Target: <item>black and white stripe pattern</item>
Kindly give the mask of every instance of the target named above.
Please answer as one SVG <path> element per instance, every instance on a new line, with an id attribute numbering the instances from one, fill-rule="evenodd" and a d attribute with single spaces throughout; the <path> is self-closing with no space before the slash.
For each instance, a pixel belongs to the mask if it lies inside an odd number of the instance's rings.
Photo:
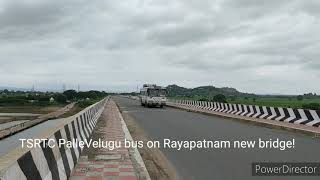
<path id="1" fill-rule="evenodd" d="M 56 145 L 52 148 L 45 144 L 49 141 L 43 141 L 41 144 L 41 148 L 37 147 L 31 149 L 18 159 L 15 163 L 11 165 L 3 172 L 1 172 L 0 177 L 1 180 L 42 180 L 46 179 L 65 180 L 69 177 L 79 158 L 82 150 L 80 147 L 76 148 L 70 148 L 62 146 L 59 148 L 57 142 L 61 139 L 68 141 L 76 140 L 81 141 L 89 138 L 101 114 L 108 99 L 104 99 L 80 112 L 74 116 L 72 116 L 73 120 L 59 129 L 51 136 L 46 139 L 53 139 Z"/>
<path id="2" fill-rule="evenodd" d="M 225 113 L 243 116 L 263 119 L 272 120 L 305 125 L 309 126 L 320 127 L 320 110 L 312 110 L 298 109 L 275 107 L 271 107 L 251 105 L 235 104 L 213 102 L 197 101 L 185 100 L 174 100 L 170 102 L 183 107 L 192 108 Z"/>

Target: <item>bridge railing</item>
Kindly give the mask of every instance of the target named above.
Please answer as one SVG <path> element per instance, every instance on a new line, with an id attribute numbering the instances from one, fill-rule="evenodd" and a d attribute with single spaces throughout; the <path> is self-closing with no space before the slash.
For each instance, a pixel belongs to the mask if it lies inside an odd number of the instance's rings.
<path id="1" fill-rule="evenodd" d="M 188 108 L 202 109 L 202 110 L 218 112 L 236 115 L 261 119 L 271 120 L 304 125 L 308 126 L 319 127 L 320 125 L 320 110 L 295 109 L 293 108 L 272 107 L 252 105 L 236 104 L 215 102 L 199 101 L 187 100 L 183 100 L 169 99 L 167 103 Z"/>
<path id="2" fill-rule="evenodd" d="M 84 141 L 89 138 L 97 122 L 97 121 L 104 109 L 105 103 L 110 99 L 108 97 L 86 108 L 80 112 L 68 118 L 63 118 L 63 120 L 58 122 L 56 127 L 48 129 L 49 130 L 38 137 L 34 137 L 33 139 L 41 139 L 40 146 L 31 148 L 25 147 L 18 147 L 0 158 L 0 180 L 16 180 L 51 179 L 58 179 L 63 180 L 67 179 L 78 161 L 83 148 L 82 146 L 68 146 L 67 144 L 59 146 L 58 142 L 68 141 L 69 142 L 75 142 Z"/>

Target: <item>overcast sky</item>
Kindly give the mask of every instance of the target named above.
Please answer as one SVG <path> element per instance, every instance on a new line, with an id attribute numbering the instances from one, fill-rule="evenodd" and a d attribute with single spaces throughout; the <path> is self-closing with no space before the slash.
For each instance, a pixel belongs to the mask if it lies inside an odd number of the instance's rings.
<path id="1" fill-rule="evenodd" d="M 213 85 L 219 87 L 234 87 L 241 91 L 264 94 L 268 93 L 297 94 L 312 92 L 320 94 L 320 0 L 268 0 L 264 1 L 250 0 L 132 0 L 128 1 L 98 0 L 0 0 L 0 86 L 31 88 L 33 83 L 37 89 L 61 89 L 64 82 L 68 88 L 75 88 L 79 83 L 81 89 L 96 89 L 118 91 L 134 91 L 137 86 L 147 82 L 163 85 L 174 84 L 187 87 L 194 87 L 202 85 Z"/>

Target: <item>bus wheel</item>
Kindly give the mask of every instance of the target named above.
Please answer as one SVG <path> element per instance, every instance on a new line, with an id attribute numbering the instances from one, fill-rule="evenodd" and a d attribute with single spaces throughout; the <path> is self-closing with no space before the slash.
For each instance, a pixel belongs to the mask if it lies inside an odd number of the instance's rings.
<path id="1" fill-rule="evenodd" d="M 160 108 L 163 108 L 163 105 L 160 105 Z"/>

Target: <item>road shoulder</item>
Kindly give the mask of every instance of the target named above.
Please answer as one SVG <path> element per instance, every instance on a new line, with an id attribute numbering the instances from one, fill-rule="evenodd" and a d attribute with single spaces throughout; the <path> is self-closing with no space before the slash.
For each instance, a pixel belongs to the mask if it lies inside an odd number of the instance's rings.
<path id="1" fill-rule="evenodd" d="M 173 166 L 160 149 L 156 148 L 150 148 L 152 149 L 145 147 L 139 149 L 139 151 L 148 171 L 151 178 L 151 179 L 158 180 L 168 180 L 166 179 L 174 180 L 178 180 L 179 178 L 178 174 L 177 174 L 175 169 Z M 122 115 L 126 123 L 132 137 L 134 141 L 143 141 L 145 142 L 149 140 L 148 136 L 135 120 L 127 113 L 122 111 Z"/>

